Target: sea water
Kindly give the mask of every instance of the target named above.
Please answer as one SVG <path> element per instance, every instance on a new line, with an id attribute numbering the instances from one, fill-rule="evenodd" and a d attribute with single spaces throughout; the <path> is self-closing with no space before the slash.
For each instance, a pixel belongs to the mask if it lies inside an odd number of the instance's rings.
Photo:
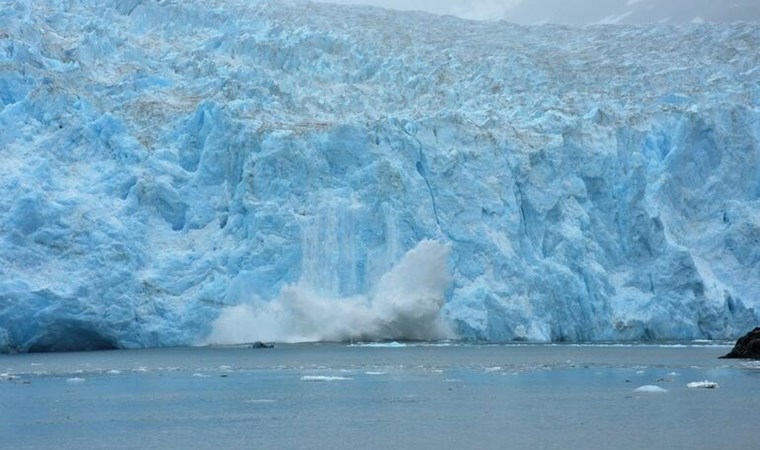
<path id="1" fill-rule="evenodd" d="M 757 449 L 758 436 L 756 414 L 760 407 L 760 365 L 749 361 L 717 359 L 728 346 L 700 344 L 656 345 L 490 345 L 390 343 L 379 345 L 313 344 L 279 345 L 272 349 L 253 349 L 242 346 L 0 356 L 0 447 L 11 449 L 147 448 L 346 449 L 472 449 L 489 448 L 678 449 Z"/>

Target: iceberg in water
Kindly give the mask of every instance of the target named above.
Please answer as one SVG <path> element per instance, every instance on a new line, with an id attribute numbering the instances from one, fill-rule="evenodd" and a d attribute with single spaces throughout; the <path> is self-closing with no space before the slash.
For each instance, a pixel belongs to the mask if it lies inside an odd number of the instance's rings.
<path id="1" fill-rule="evenodd" d="M 292 1 L 0 1 L 0 186 L 0 349 L 27 351 L 75 350 L 263 340 L 373 340 L 457 338 L 494 341 L 547 340 L 731 339 L 757 324 L 760 286 L 760 84 L 760 28 L 753 24 L 567 28 L 549 25 L 528 27 L 387 10 Z"/>
<path id="2" fill-rule="evenodd" d="M 634 392 L 641 393 L 666 393 L 669 391 L 657 385 L 644 385 L 634 389 Z"/>
<path id="3" fill-rule="evenodd" d="M 696 388 L 715 389 L 719 387 L 718 383 L 711 381 L 703 380 L 705 381 L 701 381 L 691 382 L 687 383 L 687 387 L 692 388 Z"/>

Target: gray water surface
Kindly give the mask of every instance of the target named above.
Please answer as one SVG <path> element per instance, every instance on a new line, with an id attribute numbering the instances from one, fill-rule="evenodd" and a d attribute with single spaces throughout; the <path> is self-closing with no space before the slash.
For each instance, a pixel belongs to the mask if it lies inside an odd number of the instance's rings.
<path id="1" fill-rule="evenodd" d="M 681 346 L 459 345 L 353 346 L 334 344 L 307 344 L 254 350 L 242 347 L 169 349 L 0 356 L 0 447 L 19 449 L 56 448 L 172 449 L 177 448 L 320 449 L 468 449 L 492 448 L 675 449 L 752 449 L 758 445 L 756 413 L 760 408 L 760 363 L 716 359 L 730 348 L 710 345 Z M 689 388 L 687 383 L 706 380 L 719 384 L 717 389 Z M 636 392 L 640 386 L 657 386 L 667 392 Z"/>

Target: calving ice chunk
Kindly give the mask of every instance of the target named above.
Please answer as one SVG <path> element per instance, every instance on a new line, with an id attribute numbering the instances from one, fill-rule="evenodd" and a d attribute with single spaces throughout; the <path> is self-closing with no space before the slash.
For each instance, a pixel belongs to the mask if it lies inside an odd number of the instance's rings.
<path id="1" fill-rule="evenodd" d="M 552 26 L 524 27 L 362 7 L 278 1 L 70 1 L 0 2 L 0 127 L 0 185 L 0 349 L 41 351 L 175 345 L 238 340 L 364 339 L 601 340 L 733 338 L 757 324 L 760 217 L 760 86 L 756 83 L 760 29 L 753 24 L 569 28 Z"/>
<path id="2" fill-rule="evenodd" d="M 256 297 L 254 288 L 249 293 L 249 301 L 224 309 L 213 325 L 213 331 L 207 342 L 214 344 L 223 344 L 261 341 L 294 342 L 404 339 L 415 340 L 439 340 L 455 336 L 441 314 L 450 280 L 447 264 L 450 247 L 433 241 L 422 241 L 405 255 L 388 273 L 384 274 L 368 294 L 333 298 L 319 296 L 313 287 L 303 281 L 291 286 L 286 286 L 275 300 L 265 301 Z"/>

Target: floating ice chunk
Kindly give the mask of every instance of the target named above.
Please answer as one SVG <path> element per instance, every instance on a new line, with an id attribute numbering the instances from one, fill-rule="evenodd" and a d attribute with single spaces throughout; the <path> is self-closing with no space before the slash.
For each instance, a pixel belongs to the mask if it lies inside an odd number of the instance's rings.
<path id="1" fill-rule="evenodd" d="M 653 393 L 664 393 L 669 391 L 661 387 L 654 385 L 644 385 L 634 389 L 634 392 Z"/>
<path id="2" fill-rule="evenodd" d="M 696 388 L 715 389 L 719 387 L 718 383 L 711 381 L 704 380 L 704 381 L 689 382 L 686 387 L 692 388 Z"/>
<path id="3" fill-rule="evenodd" d="M 73 378 L 68 378 L 66 381 L 67 384 L 80 384 L 85 382 L 85 380 L 84 378 L 76 377 L 71 377 Z"/>
<path id="4" fill-rule="evenodd" d="M 352 380 L 354 379 L 350 377 L 334 376 L 312 376 L 309 375 L 301 377 L 301 381 L 316 382 L 339 381 L 343 381 Z"/>

